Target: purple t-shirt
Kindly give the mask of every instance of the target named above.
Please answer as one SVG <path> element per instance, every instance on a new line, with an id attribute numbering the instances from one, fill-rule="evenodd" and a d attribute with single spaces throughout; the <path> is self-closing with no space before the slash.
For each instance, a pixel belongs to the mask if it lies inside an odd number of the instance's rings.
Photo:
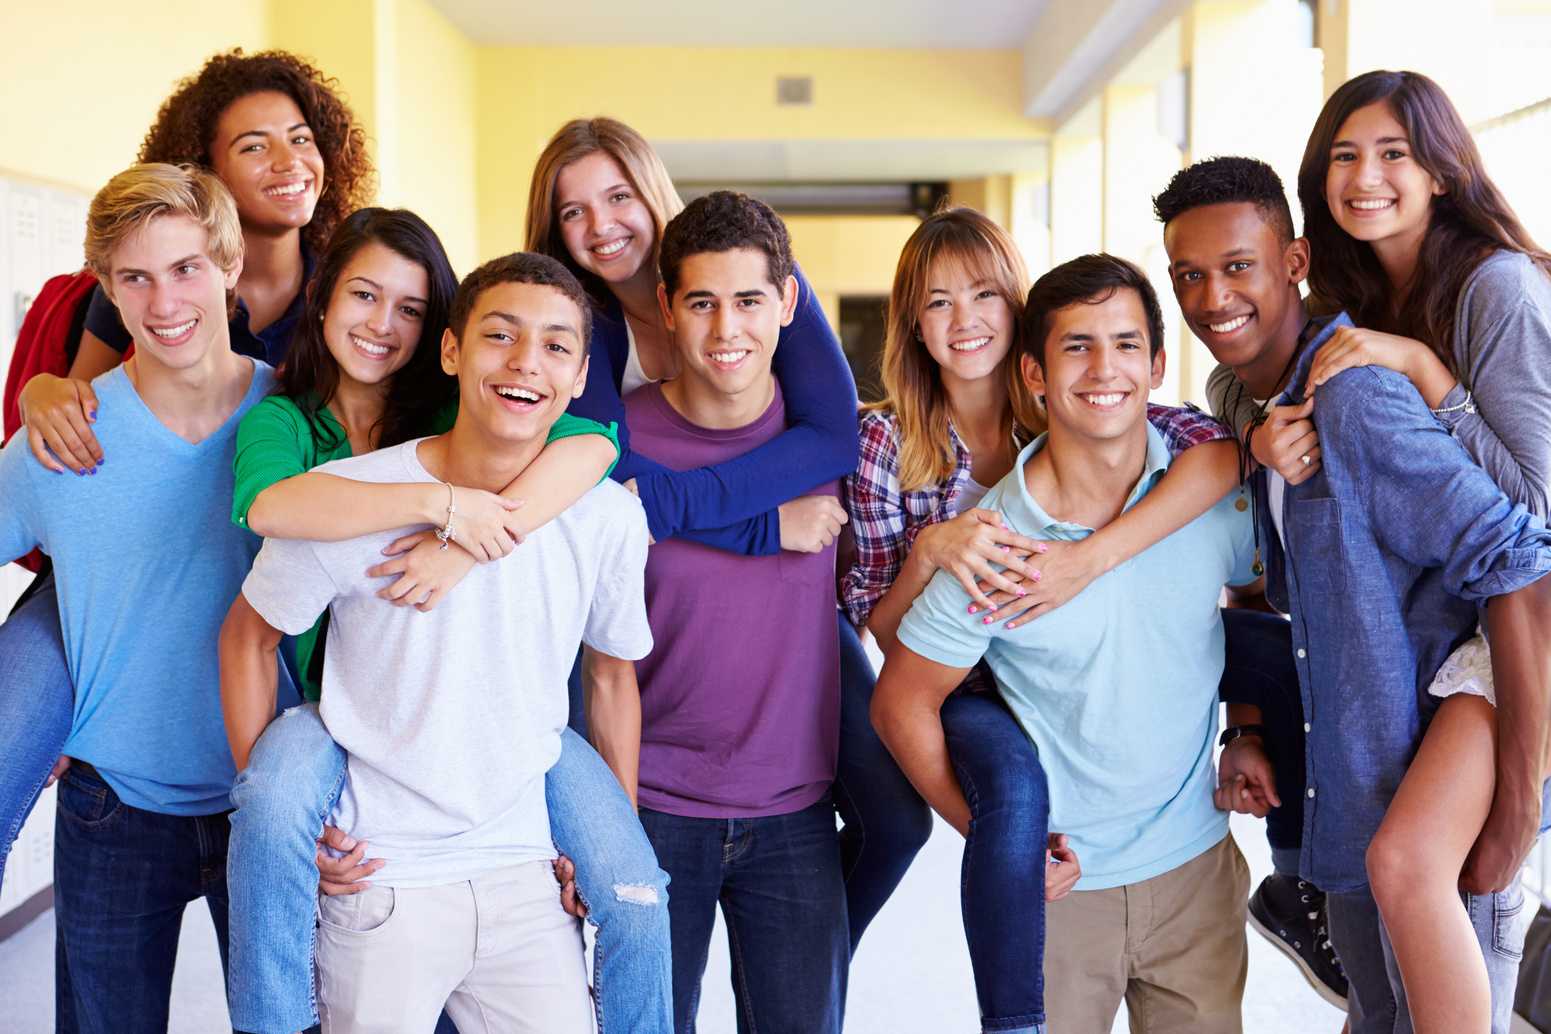
<path id="1" fill-rule="evenodd" d="M 777 815 L 801 810 L 822 798 L 835 776 L 839 729 L 839 657 L 833 546 L 817 554 L 783 551 L 773 556 L 740 556 L 677 537 L 652 545 L 646 568 L 646 606 L 655 645 L 649 656 L 636 662 L 642 707 L 639 796 L 641 806 L 681 816 L 720 818 Z M 772 405 L 754 423 L 734 429 L 708 429 L 689 422 L 666 401 L 659 385 L 649 383 L 624 399 L 634 450 L 674 470 L 711 466 L 752 450 L 786 430 L 785 408 L 778 385 Z M 831 482 L 815 493 L 838 496 L 838 483 Z"/>

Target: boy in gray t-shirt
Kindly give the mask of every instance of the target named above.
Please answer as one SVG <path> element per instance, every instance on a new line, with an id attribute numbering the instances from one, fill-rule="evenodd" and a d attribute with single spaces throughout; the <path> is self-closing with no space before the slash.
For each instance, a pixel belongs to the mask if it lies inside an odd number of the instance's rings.
<path id="1" fill-rule="evenodd" d="M 430 1031 L 444 1004 L 456 1023 L 466 1009 L 506 1026 L 580 1032 L 592 1029 L 580 932 L 559 903 L 543 778 L 557 757 L 568 711 L 567 678 L 580 641 L 621 664 L 644 657 L 652 645 L 644 604 L 643 574 L 648 538 L 644 513 L 630 492 L 606 480 L 502 560 L 482 565 L 433 612 L 383 606 L 376 594 L 386 580 L 365 575 L 402 529 L 331 544 L 268 539 L 228 620 L 227 633 L 251 639 L 308 629 L 326 608 L 332 613 L 320 711 L 329 732 L 348 753 L 348 775 L 329 823 L 371 843 L 369 855 L 388 862 L 357 895 L 321 898 L 317 945 L 319 1008 L 331 1032 L 380 1027 Z M 460 413 L 452 431 L 319 468 L 355 480 L 446 482 L 500 490 L 542 450 L 549 429 L 581 387 L 586 355 L 586 299 L 574 277 L 551 259 L 520 253 L 490 262 L 463 281 L 443 346 L 443 363 L 460 378 Z M 234 726 L 232 697 L 265 692 L 264 686 L 234 687 L 227 681 L 228 727 Z"/>

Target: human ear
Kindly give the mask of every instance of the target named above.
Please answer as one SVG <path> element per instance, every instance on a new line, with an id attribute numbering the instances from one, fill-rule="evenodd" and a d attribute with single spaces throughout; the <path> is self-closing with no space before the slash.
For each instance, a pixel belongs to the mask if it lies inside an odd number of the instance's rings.
<path id="1" fill-rule="evenodd" d="M 581 365 L 571 396 L 573 398 L 578 398 L 584 393 L 589 363 L 589 355 L 584 354 L 582 360 Z"/>
<path id="2" fill-rule="evenodd" d="M 1043 370 L 1036 358 L 1031 354 L 1025 353 L 1020 360 L 1022 374 L 1026 385 L 1035 396 L 1042 397 L 1046 394 L 1046 386 Z"/>
<path id="3" fill-rule="evenodd" d="M 1166 365 L 1166 349 L 1160 347 L 1152 360 L 1151 377 L 1151 390 L 1157 390 L 1162 387 Z"/>
<path id="4" fill-rule="evenodd" d="M 665 320 L 665 327 L 671 334 L 676 332 L 675 322 L 669 297 L 664 283 L 659 282 L 657 288 L 657 296 L 661 310 Z"/>
<path id="5" fill-rule="evenodd" d="M 790 325 L 795 315 L 795 307 L 798 299 L 799 289 L 795 276 L 789 275 L 781 287 L 782 307 L 780 325 L 784 327 Z"/>
<path id="6" fill-rule="evenodd" d="M 231 269 L 223 271 L 224 277 L 223 281 L 225 289 L 229 291 L 235 289 L 239 280 L 244 264 L 244 251 L 239 248 Z"/>
<path id="7" fill-rule="evenodd" d="M 444 330 L 441 345 L 441 364 L 445 373 L 456 376 L 458 372 L 459 339 L 450 328 Z"/>
<path id="8" fill-rule="evenodd" d="M 1289 280 L 1292 284 L 1302 283 L 1307 277 L 1309 272 L 1310 248 L 1308 240 L 1302 236 L 1290 242 L 1284 251 L 1284 257 L 1286 261 Z"/>

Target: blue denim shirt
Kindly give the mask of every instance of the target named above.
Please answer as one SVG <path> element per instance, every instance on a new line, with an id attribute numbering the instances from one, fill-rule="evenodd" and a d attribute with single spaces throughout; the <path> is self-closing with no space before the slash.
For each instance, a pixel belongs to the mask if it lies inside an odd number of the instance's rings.
<path id="1" fill-rule="evenodd" d="M 1439 422 L 1404 375 L 1379 367 L 1358 367 L 1343 372 L 1317 388 L 1313 418 L 1320 437 L 1322 467 L 1311 479 L 1286 489 L 1283 513 L 1286 587 L 1306 722 L 1307 793 L 1301 874 L 1328 892 L 1352 891 L 1367 885 L 1365 852 L 1439 702 L 1426 691 L 1443 660 L 1477 629 L 1479 602 L 1522 588 L 1551 570 L 1551 535 L 1543 523 L 1507 497 Z M 1305 383 L 1314 355 L 1338 326 L 1352 325 L 1344 313 L 1319 330 L 1304 352 L 1279 404 L 1292 404 Z M 1262 543 L 1269 529 L 1269 514 L 1262 508 Z"/>

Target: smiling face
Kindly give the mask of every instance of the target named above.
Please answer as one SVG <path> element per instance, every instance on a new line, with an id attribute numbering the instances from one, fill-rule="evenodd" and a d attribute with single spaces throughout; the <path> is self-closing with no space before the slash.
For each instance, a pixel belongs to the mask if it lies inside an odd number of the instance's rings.
<path id="1" fill-rule="evenodd" d="M 1164 370 L 1164 354 L 1161 348 L 1155 358 L 1150 357 L 1147 314 L 1138 293 L 1130 288 L 1118 288 L 1103 302 L 1074 304 L 1053 312 L 1045 344 L 1043 366 L 1030 354 L 1023 358 L 1023 373 L 1033 393 L 1044 396 L 1051 434 L 1106 442 L 1135 432 L 1145 420 L 1148 392 L 1161 386 Z"/>
<path id="2" fill-rule="evenodd" d="M 932 359 L 937 363 L 945 385 L 972 383 L 998 374 L 1012 344 L 1013 314 L 1007 302 L 990 279 L 966 262 L 955 258 L 939 258 L 933 262 L 928 273 L 926 302 L 917 317 L 920 338 Z"/>
<path id="3" fill-rule="evenodd" d="M 109 256 L 108 273 L 102 284 L 107 295 L 118 309 L 123 324 L 135 341 L 138 353 L 146 353 L 156 361 L 177 371 L 193 368 L 206 358 L 215 342 L 227 342 L 227 292 L 235 287 L 241 267 L 240 258 L 231 270 L 224 270 L 208 255 L 208 234 L 197 222 L 183 215 L 165 215 L 151 219 L 139 232 L 125 239 Z"/>
<path id="4" fill-rule="evenodd" d="M 600 150 L 562 167 L 555 184 L 556 216 L 565 245 L 578 266 L 611 284 L 630 280 L 652 260 L 657 236 L 653 215 L 624 170 L 613 157 Z"/>
<path id="5" fill-rule="evenodd" d="M 336 284 L 323 320 L 324 340 L 339 366 L 341 378 L 365 385 L 383 384 L 409 361 L 421 340 L 429 295 L 429 279 L 424 267 L 374 240 L 360 249 L 343 269 Z"/>
<path id="6" fill-rule="evenodd" d="M 301 111 L 290 97 L 278 91 L 265 91 L 247 95 L 231 103 L 219 117 L 210 150 L 212 169 L 231 191 L 244 227 L 273 232 L 297 229 L 308 224 L 326 182 L 323 157 Z"/>
<path id="7" fill-rule="evenodd" d="M 1415 254 L 1430 220 L 1433 197 L 1444 192 L 1440 184 L 1416 161 L 1409 138 L 1387 103 L 1377 102 L 1354 111 L 1340 127 L 1331 148 L 1324 189 L 1325 200 L 1337 224 L 1355 239 L 1372 244 L 1377 250 L 1392 248 Z"/>
<path id="8" fill-rule="evenodd" d="M 1307 241 L 1283 242 L 1275 226 L 1255 204 L 1246 201 L 1203 206 L 1181 213 L 1167 224 L 1164 233 L 1173 290 L 1188 325 L 1219 361 L 1237 369 L 1251 364 L 1275 343 L 1295 310 L 1297 322 L 1302 323 L 1302 307 L 1297 286 L 1308 274 Z"/>
<path id="9" fill-rule="evenodd" d="M 576 303 L 558 288 L 506 281 L 485 289 L 474 301 L 460 341 L 449 328 L 442 336 L 442 369 L 459 377 L 460 404 L 458 424 L 471 421 L 480 425 L 486 435 L 516 444 L 542 440 L 573 398 L 581 394 L 585 385 L 586 353 L 582 338 L 583 319 Z"/>

